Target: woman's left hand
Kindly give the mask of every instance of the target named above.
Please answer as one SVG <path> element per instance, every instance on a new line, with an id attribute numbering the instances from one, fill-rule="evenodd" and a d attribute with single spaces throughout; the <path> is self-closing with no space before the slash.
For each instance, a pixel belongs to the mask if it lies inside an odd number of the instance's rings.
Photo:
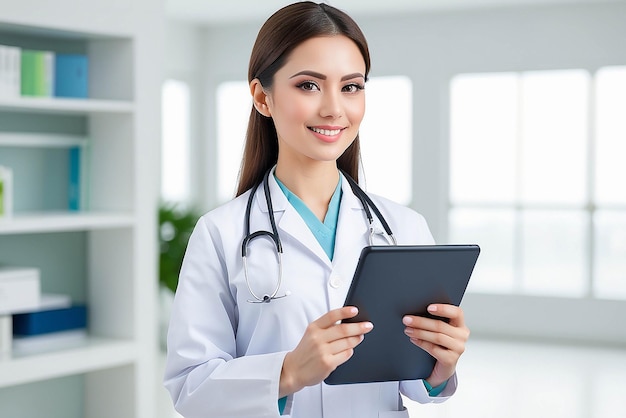
<path id="1" fill-rule="evenodd" d="M 455 372 L 457 363 L 461 355 L 465 350 L 465 345 L 469 337 L 470 332 L 465 324 L 463 311 L 460 307 L 446 304 L 432 304 L 428 306 L 428 313 L 439 317 L 448 318 L 449 322 L 437 319 L 408 315 L 404 316 L 405 334 L 410 337 L 411 342 L 429 353 L 437 360 L 431 375 L 426 380 L 432 387 L 436 387 L 449 379 Z"/>

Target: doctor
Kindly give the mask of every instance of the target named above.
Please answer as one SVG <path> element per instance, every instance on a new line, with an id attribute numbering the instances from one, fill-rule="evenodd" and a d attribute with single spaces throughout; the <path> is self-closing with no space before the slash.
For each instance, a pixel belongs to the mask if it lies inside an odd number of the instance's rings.
<path id="1" fill-rule="evenodd" d="M 362 248 L 372 240 L 374 244 L 388 244 L 385 221 L 399 244 L 433 244 L 433 239 L 423 217 L 412 210 L 378 196 L 370 196 L 381 217 L 372 208 L 372 227 L 358 191 L 352 189 L 348 176 L 358 181 L 359 146 L 358 131 L 365 109 L 365 85 L 370 67 L 369 53 L 365 38 L 356 23 L 344 13 L 328 5 L 302 1 L 275 12 L 261 28 L 252 51 L 249 68 L 250 89 L 253 100 L 237 198 L 201 217 L 190 239 L 180 274 L 169 330 L 165 384 L 178 411 L 187 418 L 238 417 L 351 418 L 409 417 L 399 394 L 423 403 L 444 401 L 457 390 L 455 369 L 469 334 L 460 308 L 448 305 L 430 305 L 431 312 L 450 319 L 449 323 L 410 315 L 404 318 L 406 337 L 438 359 L 432 375 L 424 380 L 331 386 L 322 383 L 332 370 L 347 360 L 375 323 L 339 323 L 356 314 L 356 308 L 342 306 Z"/>

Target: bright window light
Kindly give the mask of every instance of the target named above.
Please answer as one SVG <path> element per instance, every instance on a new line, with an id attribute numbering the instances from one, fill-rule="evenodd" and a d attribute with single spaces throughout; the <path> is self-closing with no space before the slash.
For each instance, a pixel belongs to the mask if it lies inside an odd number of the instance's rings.
<path id="1" fill-rule="evenodd" d="M 626 179 L 626 165 L 624 161 L 626 154 L 626 67 L 609 67 L 599 70 L 596 79 L 596 109 L 597 119 L 596 126 L 595 197 L 598 204 L 626 204 L 626 187 L 624 187 L 624 179 Z"/>
<path id="2" fill-rule="evenodd" d="M 408 205 L 412 198 L 412 116 L 413 111 L 412 100 L 413 90 L 411 80 L 405 76 L 390 76 L 386 77 L 372 77 L 366 84 L 366 113 L 360 129 L 361 151 L 366 185 L 368 192 L 378 194 L 402 204 Z"/>
<path id="3" fill-rule="evenodd" d="M 520 111 L 521 161 L 520 179 L 521 185 L 521 198 L 524 202 L 544 204 L 548 203 L 582 205 L 587 201 L 587 180 L 588 176 L 587 155 L 589 98 L 590 78 L 588 72 L 581 70 L 564 70 L 523 73 L 521 81 L 521 107 Z"/>
<path id="4" fill-rule="evenodd" d="M 229 81 L 219 85 L 217 91 L 217 156 L 216 160 L 217 168 L 217 197 L 219 203 L 223 203 L 231 199 L 235 196 L 239 171 L 244 147 L 246 131 L 252 104 L 250 92 L 247 82 Z"/>
<path id="5" fill-rule="evenodd" d="M 473 276 L 469 290 L 492 293 L 514 293 L 546 296 L 583 297 L 591 293 L 589 277 L 592 263 L 590 251 L 592 206 L 588 205 L 590 184 L 589 119 L 591 78 L 585 70 L 559 70 L 521 73 L 462 74 L 451 80 L 450 127 L 450 190 L 449 239 L 454 242 L 475 242 L 482 246 L 481 259 Z M 597 245 L 597 257 L 609 265 L 619 264 L 613 253 L 621 251 L 619 246 L 606 249 Z"/>
<path id="6" fill-rule="evenodd" d="M 594 227 L 595 243 L 593 259 L 594 271 L 594 294 L 598 297 L 608 299 L 626 299 L 626 210 L 619 211 L 615 210 L 601 210 L 596 212 L 594 219 Z"/>
<path id="7" fill-rule="evenodd" d="M 454 78 L 451 83 L 450 170 L 450 200 L 456 204 L 475 202 L 496 202 L 511 203 L 515 200 L 516 140 L 517 133 L 518 75 L 511 73 L 483 74 L 461 75 Z"/>
<path id="8" fill-rule="evenodd" d="M 162 200 L 176 202 L 187 202 L 190 198 L 190 93 L 188 84 L 177 80 L 167 80 L 162 87 L 162 156 L 161 189 Z"/>

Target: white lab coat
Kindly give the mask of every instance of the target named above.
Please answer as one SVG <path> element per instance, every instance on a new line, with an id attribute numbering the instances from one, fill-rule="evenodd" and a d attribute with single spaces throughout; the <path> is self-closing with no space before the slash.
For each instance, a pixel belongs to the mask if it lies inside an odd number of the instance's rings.
<path id="1" fill-rule="evenodd" d="M 298 344 L 308 324 L 331 310 L 342 306 L 362 248 L 368 244 L 368 222 L 360 202 L 346 180 L 342 178 L 342 197 L 336 235 L 335 252 L 331 262 L 301 217 L 288 201 L 273 177 L 268 177 L 277 227 L 283 246 L 283 281 L 278 295 L 288 292 L 289 296 L 266 303 L 248 303 L 252 298 L 245 281 L 241 255 L 241 243 L 244 236 L 244 214 L 250 191 L 206 214 L 199 220 L 189 241 L 173 306 L 169 330 L 165 383 L 179 412 L 187 418 L 240 417 L 279 417 L 277 405 L 280 375 L 284 356 Z M 442 395 L 430 398 L 421 380 L 411 381 L 332 386 L 322 383 L 302 390 L 289 396 L 284 414 L 296 418 L 350 418 L 409 417 L 400 398 L 400 392 L 418 402 L 442 402 L 456 391 L 456 376 L 452 377 Z M 423 217 L 412 210 L 377 196 L 371 196 L 389 224 L 399 244 L 433 244 L 433 238 Z M 249 278 L 252 289 L 259 295 L 271 293 L 277 282 L 278 269 L 273 243 L 263 238 L 256 238 L 250 246 L 248 258 Z M 257 189 L 251 212 L 251 231 L 271 230 L 262 186 Z M 386 243 L 381 235 L 378 243 Z"/>

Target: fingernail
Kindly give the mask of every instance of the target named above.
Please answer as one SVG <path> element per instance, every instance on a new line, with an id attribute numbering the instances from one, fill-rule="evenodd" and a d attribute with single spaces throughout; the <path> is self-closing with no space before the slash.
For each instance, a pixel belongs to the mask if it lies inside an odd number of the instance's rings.
<path id="1" fill-rule="evenodd" d="M 357 314 L 358 312 L 358 308 L 354 307 L 353 306 L 350 310 L 351 313 L 353 314 Z"/>
<path id="2" fill-rule="evenodd" d="M 435 305 L 429 305 L 427 309 L 430 312 L 436 312 L 437 310 L 437 306 Z"/>
<path id="3" fill-rule="evenodd" d="M 414 320 L 410 317 L 408 316 L 404 316 L 406 317 L 403 317 L 403 323 L 406 325 L 410 325 L 413 321 Z"/>
<path id="4" fill-rule="evenodd" d="M 373 323 L 369 322 L 365 322 L 363 325 L 365 329 L 373 329 Z"/>

